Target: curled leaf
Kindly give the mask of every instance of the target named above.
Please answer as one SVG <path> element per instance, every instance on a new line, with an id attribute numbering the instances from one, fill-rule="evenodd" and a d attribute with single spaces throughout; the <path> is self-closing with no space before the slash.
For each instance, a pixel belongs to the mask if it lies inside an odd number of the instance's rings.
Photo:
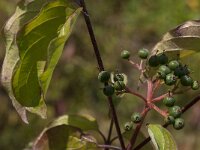
<path id="1" fill-rule="evenodd" d="M 20 2 L 14 14 L 7 23 L 4 29 L 6 44 L 6 54 L 2 69 L 2 75 L 1 79 L 8 92 L 14 106 L 25 123 L 29 123 L 26 116 L 26 110 L 37 114 L 44 118 L 46 117 L 46 106 L 44 100 L 54 69 L 60 57 L 65 44 L 72 30 L 73 25 L 82 8 L 74 7 L 69 0 L 64 1 L 60 0 L 25 0 Z"/>

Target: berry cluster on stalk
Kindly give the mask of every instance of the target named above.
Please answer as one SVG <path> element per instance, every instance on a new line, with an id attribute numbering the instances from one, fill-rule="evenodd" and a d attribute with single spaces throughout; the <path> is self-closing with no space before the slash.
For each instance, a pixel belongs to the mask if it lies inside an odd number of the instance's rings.
<path id="1" fill-rule="evenodd" d="M 181 61 L 177 59 L 172 59 L 164 52 L 158 54 L 152 55 L 150 53 L 147 49 L 143 48 L 138 51 L 138 56 L 142 61 L 139 63 L 135 63 L 130 59 L 131 55 L 130 51 L 125 50 L 121 52 L 121 58 L 128 61 L 131 65 L 141 73 L 138 84 L 139 85 L 147 83 L 147 92 L 146 97 L 139 93 L 139 89 L 135 91 L 126 85 L 125 74 L 121 73 L 111 73 L 107 71 L 101 71 L 98 76 L 100 82 L 104 83 L 103 93 L 107 96 L 111 96 L 116 93 L 116 95 L 123 93 L 131 94 L 140 98 L 145 102 L 145 107 L 142 112 L 134 112 L 131 116 L 129 121 L 124 124 L 124 130 L 129 131 L 132 129 L 134 124 L 141 123 L 144 118 L 144 114 L 148 111 L 153 109 L 153 110 L 157 111 L 160 115 L 164 117 L 164 120 L 168 125 L 172 124 L 174 128 L 178 130 L 184 128 L 184 119 L 181 118 L 182 110 L 180 106 L 176 105 L 176 100 L 174 96 L 178 89 L 185 87 L 188 89 L 198 90 L 200 85 L 199 85 L 198 81 L 194 80 L 191 76 L 191 72 L 187 65 L 181 63 Z M 154 97 L 154 94 L 157 88 L 163 85 L 167 85 L 170 88 L 167 93 L 157 97 Z M 154 104 L 159 101 L 162 101 L 167 108 L 166 110 L 163 110 Z M 148 75 L 148 69 L 154 70 L 154 75 Z"/>
<path id="2" fill-rule="evenodd" d="M 150 78 L 144 75 L 145 71 L 146 71 L 142 65 L 143 61 L 146 61 L 146 66 L 144 67 L 148 66 L 151 68 L 155 68 L 155 75 L 151 78 L 150 79 L 152 83 L 156 83 L 163 84 L 163 83 L 168 86 L 173 86 L 173 89 L 163 96 L 150 100 L 146 100 L 146 104 L 153 109 L 154 109 L 161 114 L 165 118 L 165 122 L 168 124 L 172 124 L 174 128 L 178 130 L 183 128 L 184 126 L 184 121 L 181 117 L 181 115 L 182 111 L 180 106 L 175 105 L 176 101 L 176 100 L 173 95 L 175 90 L 177 90 L 180 86 L 185 87 L 189 87 L 190 89 L 197 90 L 199 89 L 199 83 L 190 76 L 191 72 L 187 65 L 182 64 L 181 61 L 174 59 L 170 59 L 165 53 L 165 52 L 162 53 L 149 56 L 150 54 L 148 50 L 146 49 L 141 49 L 138 51 L 138 55 L 141 60 L 141 61 L 140 65 L 130 60 L 130 52 L 126 50 L 122 51 L 121 54 L 122 59 L 128 60 L 134 67 L 140 71 L 142 75 L 146 78 L 147 81 Z M 127 122 L 124 126 L 126 132 L 132 129 L 133 125 L 133 123 L 138 123 L 140 122 L 142 117 L 141 113 L 134 113 L 131 117 L 131 121 Z M 154 104 L 157 101 L 159 101 L 162 100 L 164 105 L 167 107 L 167 110 L 162 110 L 159 108 Z M 154 89 L 157 86 L 155 85 Z"/>
<path id="3" fill-rule="evenodd" d="M 114 76 L 112 80 L 111 75 L 111 73 L 107 71 L 101 71 L 98 76 L 98 80 L 106 85 L 104 86 L 103 91 L 104 95 L 108 96 L 112 96 L 114 93 L 118 93 L 118 92 L 122 93 L 125 89 L 125 85 L 126 87 L 124 80 L 125 80 L 124 78 L 124 74 L 122 73 L 117 73 L 112 76 Z"/>

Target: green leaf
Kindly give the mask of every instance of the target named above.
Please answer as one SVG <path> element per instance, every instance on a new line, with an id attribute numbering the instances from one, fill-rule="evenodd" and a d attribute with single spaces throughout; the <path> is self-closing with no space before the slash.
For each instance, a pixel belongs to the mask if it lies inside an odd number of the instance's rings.
<path id="1" fill-rule="evenodd" d="M 44 118 L 46 117 L 46 106 L 44 100 L 52 75 L 55 67 L 60 57 L 65 44 L 72 30 L 73 25 L 81 10 L 81 8 L 74 7 L 70 1 L 71 0 L 35 0 L 33 1 L 25 0 L 20 2 L 14 14 L 7 23 L 4 29 L 4 31 L 6 42 L 6 54 L 2 69 L 2 82 L 8 91 L 14 106 L 25 123 L 26 121 L 27 123 L 26 110 L 37 114 Z"/>
<path id="2" fill-rule="evenodd" d="M 47 127 L 45 128 L 32 145 L 31 145 L 33 149 L 38 150 L 61 150 L 67 149 L 65 150 L 72 149 L 77 149 L 84 150 L 91 149 L 95 149 L 96 145 L 92 139 L 89 143 L 88 141 L 90 140 L 79 139 L 76 137 L 78 131 L 79 135 L 77 136 L 79 136 L 85 131 L 93 130 L 97 131 L 98 127 L 97 123 L 95 119 L 91 117 L 86 117 L 74 115 L 67 115 L 60 117 L 54 121 Z"/>
<path id="3" fill-rule="evenodd" d="M 155 146 L 156 150 L 177 150 L 177 146 L 172 136 L 169 131 L 161 126 L 162 125 L 156 124 L 150 124 L 146 127 L 148 127 L 148 131 L 154 146 Z"/>

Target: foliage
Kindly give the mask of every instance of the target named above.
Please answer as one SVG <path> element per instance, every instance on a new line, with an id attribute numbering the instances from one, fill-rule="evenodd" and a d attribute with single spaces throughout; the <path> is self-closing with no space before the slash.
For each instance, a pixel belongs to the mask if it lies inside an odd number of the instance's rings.
<path id="1" fill-rule="evenodd" d="M 23 95 L 24 90 L 20 90 L 22 91 L 20 94 L 20 91 L 18 96 L 19 102 L 22 102 L 19 104 L 23 104 L 25 109 L 26 109 L 35 113 L 39 113 L 41 116 L 41 112 L 35 111 L 33 111 L 32 107 L 31 109 L 27 108 L 30 107 L 29 105 L 30 103 L 31 107 L 34 106 L 33 103 L 34 105 L 33 101 L 28 101 L 28 107 L 27 105 L 27 101 L 23 102 L 22 101 L 26 99 L 21 99 L 21 97 L 25 96 Z M 17 39 L 16 37 L 17 43 L 18 43 L 22 42 L 22 44 L 24 39 L 22 38 L 22 39 L 18 38 L 21 37 L 21 34 L 23 38 L 23 32 L 25 32 L 26 31 L 23 25 L 23 29 L 19 31 L 21 33 L 17 34 Z M 40 64 L 43 70 L 44 66 L 44 62 L 40 63 L 39 61 L 39 68 L 36 69 L 41 69 L 40 66 Z M 79 140 L 73 137 L 71 138 L 71 137 L 70 135 L 70 139 L 72 139 L 73 142 L 75 140 L 76 142 L 76 140 L 80 142 Z M 18 72 L 20 72 L 21 69 L 17 66 L 14 71 L 19 70 Z M 40 87 L 44 93 L 45 94 L 46 94 L 45 89 L 43 89 Z M 39 77 L 40 72 L 39 74 L 36 70 L 37 73 L 36 73 Z M 38 13 L 36 18 L 38 17 L 40 13 Z M 31 20 L 30 24 L 34 19 L 35 21 L 35 16 L 33 20 Z M 19 64 L 16 64 L 20 66 L 21 60 Z M 15 94 L 13 95 L 17 97 L 17 94 Z M 12 89 L 15 86 L 11 86 Z M 24 89 L 28 91 L 30 91 L 25 88 Z M 34 94 L 37 94 L 37 92 L 34 92 Z M 59 49 L 62 51 L 63 48 Z M 184 44 L 185 44 L 185 42 L 181 43 Z M 175 56 L 173 53 L 172 56 Z M 21 82 L 24 83 L 24 80 Z M 18 84 L 14 85 L 17 86 L 18 86 Z M 18 90 L 19 92 L 21 87 Z M 36 102 L 38 102 L 38 97 L 37 100 Z M 60 43 L 64 43 L 63 41 Z M 160 52 L 162 53 L 162 49 Z M 16 77 L 13 79 L 17 78 L 19 77 Z M 167 46 L 169 46 L 169 45 L 168 43 Z M 197 50 L 196 48 L 193 49 Z M 28 22 L 27 26 L 29 24 Z M 60 29 L 59 27 L 58 31 Z M 174 42 L 174 41 L 175 40 L 171 41 Z M 24 93 L 27 94 L 27 93 L 28 92 Z M 20 95 L 21 93 L 22 95 L 22 96 Z M 136 2 L 139 3 L 141 2 Z M 27 68 L 30 69 L 32 68 Z M 25 97 L 27 96 L 26 94 Z M 106 43 L 105 45 L 107 45 Z M 171 47 L 167 47 L 169 48 Z M 121 94 L 120 92 L 119 94 Z M 30 96 L 29 94 L 28 96 Z M 25 121 L 27 121 L 26 119 Z M 176 44 L 176 41 L 175 42 Z M 64 48 L 64 45 L 63 46 Z M 47 84 L 48 86 L 48 83 Z M 39 100 L 40 102 L 40 99 Z M 37 108 L 36 109 L 37 111 Z M 43 109 L 42 110 L 43 112 Z"/>

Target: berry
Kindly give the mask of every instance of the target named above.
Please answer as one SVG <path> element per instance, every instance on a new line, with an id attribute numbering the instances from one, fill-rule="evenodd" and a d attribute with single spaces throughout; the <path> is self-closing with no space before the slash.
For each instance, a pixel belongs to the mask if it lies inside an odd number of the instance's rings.
<path id="1" fill-rule="evenodd" d="M 194 81 L 192 84 L 191 88 L 194 90 L 195 90 L 199 89 L 199 85 L 198 81 Z"/>
<path id="2" fill-rule="evenodd" d="M 153 67 L 157 67 L 159 64 L 158 56 L 156 55 L 154 55 L 150 57 L 148 61 L 149 65 L 149 66 Z"/>
<path id="3" fill-rule="evenodd" d="M 149 51 L 146 49 L 140 49 L 138 53 L 138 56 L 142 59 L 147 59 L 148 55 L 149 55 Z"/>
<path id="4" fill-rule="evenodd" d="M 171 96 L 168 96 L 163 99 L 163 103 L 168 107 L 170 107 L 174 106 L 175 102 L 175 98 Z"/>
<path id="5" fill-rule="evenodd" d="M 131 122 L 126 122 L 124 126 L 125 131 L 130 131 L 133 127 L 133 123 Z"/>
<path id="6" fill-rule="evenodd" d="M 185 65 L 183 68 L 185 75 L 191 74 L 190 73 L 190 69 L 187 69 L 189 68 Z"/>
<path id="7" fill-rule="evenodd" d="M 130 52 L 126 50 L 123 50 L 121 53 L 121 58 L 125 59 L 129 59 L 130 56 Z"/>
<path id="8" fill-rule="evenodd" d="M 103 92 L 106 96 L 112 96 L 113 95 L 115 90 L 113 89 L 115 88 L 110 85 L 108 85 L 104 87 Z"/>
<path id="9" fill-rule="evenodd" d="M 169 115 L 175 117 L 173 118 L 177 118 L 181 116 L 182 112 L 180 107 L 178 106 L 172 106 L 174 107 L 170 107 L 169 110 Z"/>
<path id="10" fill-rule="evenodd" d="M 187 67 L 188 66 L 181 66 L 177 67 L 174 71 L 174 75 L 178 76 L 179 78 L 185 75 L 188 75 L 190 72 Z"/>
<path id="11" fill-rule="evenodd" d="M 162 72 L 166 74 L 166 75 L 170 73 L 172 71 L 169 69 L 170 68 L 165 65 L 161 65 L 158 70 L 160 71 L 158 72 Z"/>
<path id="12" fill-rule="evenodd" d="M 108 81 L 110 78 L 110 73 L 107 71 L 101 71 L 98 76 L 98 79 L 99 81 L 105 83 L 103 82 L 108 82 Z"/>
<path id="13" fill-rule="evenodd" d="M 174 70 L 179 66 L 179 62 L 177 60 L 173 60 L 168 63 L 168 67 L 172 70 Z"/>
<path id="14" fill-rule="evenodd" d="M 115 74 L 114 76 L 114 80 L 115 82 L 118 81 L 124 81 L 124 75 L 122 74 Z"/>
<path id="15" fill-rule="evenodd" d="M 114 84 L 114 86 L 115 90 L 120 91 L 124 90 L 125 89 L 125 85 L 123 81 L 116 81 Z"/>
<path id="16" fill-rule="evenodd" d="M 191 86 L 193 84 L 193 80 L 190 76 L 186 75 L 185 75 L 181 77 L 180 81 L 183 86 Z"/>
<path id="17" fill-rule="evenodd" d="M 170 85 L 170 86 L 175 84 L 176 82 L 176 76 L 175 78 L 174 74 L 170 73 L 171 74 L 167 74 L 165 79 L 165 83 L 166 85 Z"/>
<path id="18" fill-rule="evenodd" d="M 166 74 L 164 72 L 158 71 L 157 74 L 160 79 L 165 79 L 166 78 Z"/>
<path id="19" fill-rule="evenodd" d="M 174 129 L 179 130 L 183 128 L 184 126 L 184 119 L 180 118 L 176 118 L 178 119 L 175 119 L 175 121 L 173 125 Z"/>
<path id="20" fill-rule="evenodd" d="M 168 116 L 168 117 L 164 119 L 166 120 L 164 120 L 166 124 L 174 124 L 175 120 L 173 116 Z"/>
<path id="21" fill-rule="evenodd" d="M 132 121 L 135 123 L 139 123 L 142 119 L 142 115 L 141 117 L 140 113 L 134 113 L 133 115 L 132 113 L 131 120 Z"/>
<path id="22" fill-rule="evenodd" d="M 167 64 L 168 62 L 168 57 L 163 53 L 159 55 L 158 54 L 158 58 L 159 64 Z"/>

